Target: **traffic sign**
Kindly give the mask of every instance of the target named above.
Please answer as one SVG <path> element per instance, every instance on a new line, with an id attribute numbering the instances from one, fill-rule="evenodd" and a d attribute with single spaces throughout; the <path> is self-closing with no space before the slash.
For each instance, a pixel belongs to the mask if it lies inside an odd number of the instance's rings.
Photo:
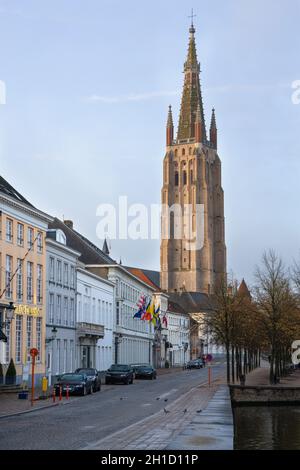
<path id="1" fill-rule="evenodd" d="M 213 360 L 213 356 L 211 354 L 207 354 L 206 358 L 207 362 L 211 362 Z"/>
<path id="2" fill-rule="evenodd" d="M 31 348 L 30 350 L 30 354 L 33 358 L 34 357 L 38 356 L 39 353 L 38 349 L 34 348 Z"/>

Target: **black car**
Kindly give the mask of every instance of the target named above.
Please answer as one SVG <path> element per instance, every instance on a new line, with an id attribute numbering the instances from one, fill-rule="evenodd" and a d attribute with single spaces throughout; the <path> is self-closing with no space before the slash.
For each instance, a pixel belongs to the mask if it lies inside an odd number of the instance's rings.
<path id="1" fill-rule="evenodd" d="M 92 380 L 93 384 L 93 392 L 100 391 L 101 389 L 101 377 L 99 373 L 96 369 L 92 368 L 79 368 L 74 372 L 77 374 L 83 374 L 87 375 L 88 378 Z"/>
<path id="2" fill-rule="evenodd" d="M 55 392 L 58 396 L 60 392 L 60 387 L 62 390 L 62 394 L 65 395 L 67 394 L 67 388 L 70 395 L 73 394 L 85 395 L 89 393 L 90 395 L 93 391 L 93 381 L 85 374 L 67 373 L 60 376 L 55 385 Z"/>
<path id="3" fill-rule="evenodd" d="M 189 361 L 187 364 L 187 369 L 199 369 L 203 367 L 204 365 L 204 364 L 202 359 L 196 359 Z"/>
<path id="4" fill-rule="evenodd" d="M 134 372 L 130 365 L 125 365 L 113 364 L 107 371 L 105 377 L 105 382 L 106 384 L 115 383 L 121 382 L 127 385 L 133 383 Z"/>
<path id="5" fill-rule="evenodd" d="M 138 363 L 140 364 L 134 363 L 136 364 L 130 364 L 130 366 L 133 370 L 134 375 L 134 379 L 136 376 L 136 371 L 141 367 L 146 367 L 150 364 Z"/>
<path id="6" fill-rule="evenodd" d="M 142 366 L 137 366 L 135 370 L 135 378 L 138 379 L 148 379 L 152 380 L 157 378 L 157 374 L 155 369 L 152 366 L 148 365 L 140 365 Z"/>

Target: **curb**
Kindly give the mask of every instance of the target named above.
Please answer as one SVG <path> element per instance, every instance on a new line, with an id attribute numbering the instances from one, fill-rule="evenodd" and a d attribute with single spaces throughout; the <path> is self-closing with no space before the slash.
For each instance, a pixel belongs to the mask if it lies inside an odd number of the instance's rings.
<path id="1" fill-rule="evenodd" d="M 71 403 L 71 401 L 67 402 L 61 403 L 54 403 L 47 405 L 23 411 L 16 412 L 4 415 L 0 415 L 0 420 L 3 419 L 17 416 L 34 412 L 41 411 L 45 409 L 47 409 L 58 406 L 62 406 L 67 405 Z"/>

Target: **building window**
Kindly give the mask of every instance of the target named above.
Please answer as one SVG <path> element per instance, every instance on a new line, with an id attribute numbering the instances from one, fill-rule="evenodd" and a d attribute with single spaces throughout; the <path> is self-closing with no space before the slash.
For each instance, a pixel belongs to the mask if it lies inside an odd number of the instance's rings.
<path id="1" fill-rule="evenodd" d="M 10 351 L 11 329 L 11 324 L 7 324 L 6 326 L 5 333 L 7 340 L 5 348 L 5 360 L 6 364 L 9 364 L 10 360 Z"/>
<path id="2" fill-rule="evenodd" d="M 34 232 L 33 228 L 29 227 L 28 226 L 27 235 L 27 245 L 29 250 L 31 250 L 33 248 L 34 238 Z"/>
<path id="3" fill-rule="evenodd" d="M 16 363 L 21 363 L 22 353 L 22 316 L 17 314 L 16 319 L 16 352 L 15 350 Z"/>
<path id="4" fill-rule="evenodd" d="M 119 325 L 120 323 L 120 304 L 117 300 L 116 305 L 116 324 Z"/>
<path id="5" fill-rule="evenodd" d="M 39 353 L 36 358 L 39 363 L 41 360 L 41 355 L 42 337 L 42 318 L 40 317 L 39 316 L 36 320 L 36 347 Z"/>
<path id="6" fill-rule="evenodd" d="M 62 262 L 59 260 L 57 260 L 57 282 L 58 284 L 62 284 Z"/>
<path id="7" fill-rule="evenodd" d="M 64 344 L 63 361 L 63 372 L 64 374 L 67 370 L 67 340 L 64 340 Z"/>
<path id="8" fill-rule="evenodd" d="M 75 302 L 73 298 L 71 298 L 70 301 L 70 325 L 73 326 L 74 326 L 75 322 L 75 311 L 74 306 L 75 308 Z"/>
<path id="9" fill-rule="evenodd" d="M 43 293 L 42 285 L 43 287 L 42 279 L 43 269 L 42 265 L 38 264 L 37 267 L 37 303 L 42 303 L 42 291 Z"/>
<path id="10" fill-rule="evenodd" d="M 193 184 L 193 170 L 190 170 L 190 183 Z"/>
<path id="11" fill-rule="evenodd" d="M 31 362 L 30 350 L 32 346 L 32 329 L 33 319 L 31 316 L 27 316 L 26 323 L 26 346 L 27 362 Z"/>
<path id="12" fill-rule="evenodd" d="M 178 172 L 175 172 L 175 186 L 177 186 L 178 188 L 179 184 L 179 176 Z"/>
<path id="13" fill-rule="evenodd" d="M 73 365 L 74 349 L 74 340 L 70 340 L 70 367 L 69 371 L 72 372 L 73 372 Z"/>
<path id="14" fill-rule="evenodd" d="M 49 319 L 51 324 L 55 323 L 54 322 L 54 295 L 55 294 L 51 293 L 49 295 L 49 313 L 50 317 Z"/>
<path id="15" fill-rule="evenodd" d="M 71 266 L 70 269 L 70 286 L 73 290 L 75 287 L 75 270 L 74 266 Z"/>
<path id="16" fill-rule="evenodd" d="M 54 282 L 54 258 L 52 257 L 50 257 L 50 281 Z"/>
<path id="17" fill-rule="evenodd" d="M 13 222 L 12 220 L 7 218 L 6 221 L 6 241 L 12 243 L 13 241 Z"/>
<path id="18" fill-rule="evenodd" d="M 183 147 L 182 152 L 182 156 L 185 156 L 185 149 Z"/>
<path id="19" fill-rule="evenodd" d="M 19 246 L 23 246 L 24 244 L 24 225 L 20 223 L 18 223 L 17 228 L 17 243 Z"/>
<path id="20" fill-rule="evenodd" d="M 11 283 L 12 273 L 12 256 L 6 255 L 6 279 L 5 283 L 6 291 L 6 297 L 7 299 L 11 299 L 12 297 L 12 287 Z"/>
<path id="21" fill-rule="evenodd" d="M 185 171 L 183 171 L 183 185 L 187 185 L 187 172 Z"/>
<path id="22" fill-rule="evenodd" d="M 56 322 L 59 326 L 61 323 L 61 296 L 59 295 L 57 295 L 57 303 L 56 318 Z"/>
<path id="23" fill-rule="evenodd" d="M 64 297 L 64 325 L 67 326 L 68 326 L 69 323 L 68 318 L 68 298 L 66 297 Z"/>
<path id="24" fill-rule="evenodd" d="M 33 263 L 31 262 L 27 262 L 27 301 L 31 303 L 32 303 L 33 297 Z"/>
<path id="25" fill-rule="evenodd" d="M 43 251 L 43 236 L 42 232 L 38 232 L 37 237 L 37 249 L 38 253 L 42 253 Z"/>
<path id="26" fill-rule="evenodd" d="M 17 270 L 16 283 L 17 297 L 17 301 L 22 301 L 23 295 L 23 260 L 21 259 L 17 259 Z"/>
<path id="27" fill-rule="evenodd" d="M 64 286 L 68 286 L 68 264 L 66 263 L 64 263 Z"/>

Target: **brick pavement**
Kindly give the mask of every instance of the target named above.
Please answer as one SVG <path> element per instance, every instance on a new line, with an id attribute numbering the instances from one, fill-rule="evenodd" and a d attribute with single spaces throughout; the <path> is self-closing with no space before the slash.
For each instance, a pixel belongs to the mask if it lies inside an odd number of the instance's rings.
<path id="1" fill-rule="evenodd" d="M 130 426 L 108 436 L 95 443 L 91 443 L 86 449 L 91 450 L 140 450 L 153 449 L 158 450 L 165 449 L 168 445 L 183 429 L 187 427 L 192 420 L 197 415 L 197 411 L 205 409 L 211 399 L 214 395 L 220 385 L 224 383 L 224 379 L 217 379 L 209 388 L 207 384 L 195 387 L 164 408 L 168 411 L 162 410 Z"/>

